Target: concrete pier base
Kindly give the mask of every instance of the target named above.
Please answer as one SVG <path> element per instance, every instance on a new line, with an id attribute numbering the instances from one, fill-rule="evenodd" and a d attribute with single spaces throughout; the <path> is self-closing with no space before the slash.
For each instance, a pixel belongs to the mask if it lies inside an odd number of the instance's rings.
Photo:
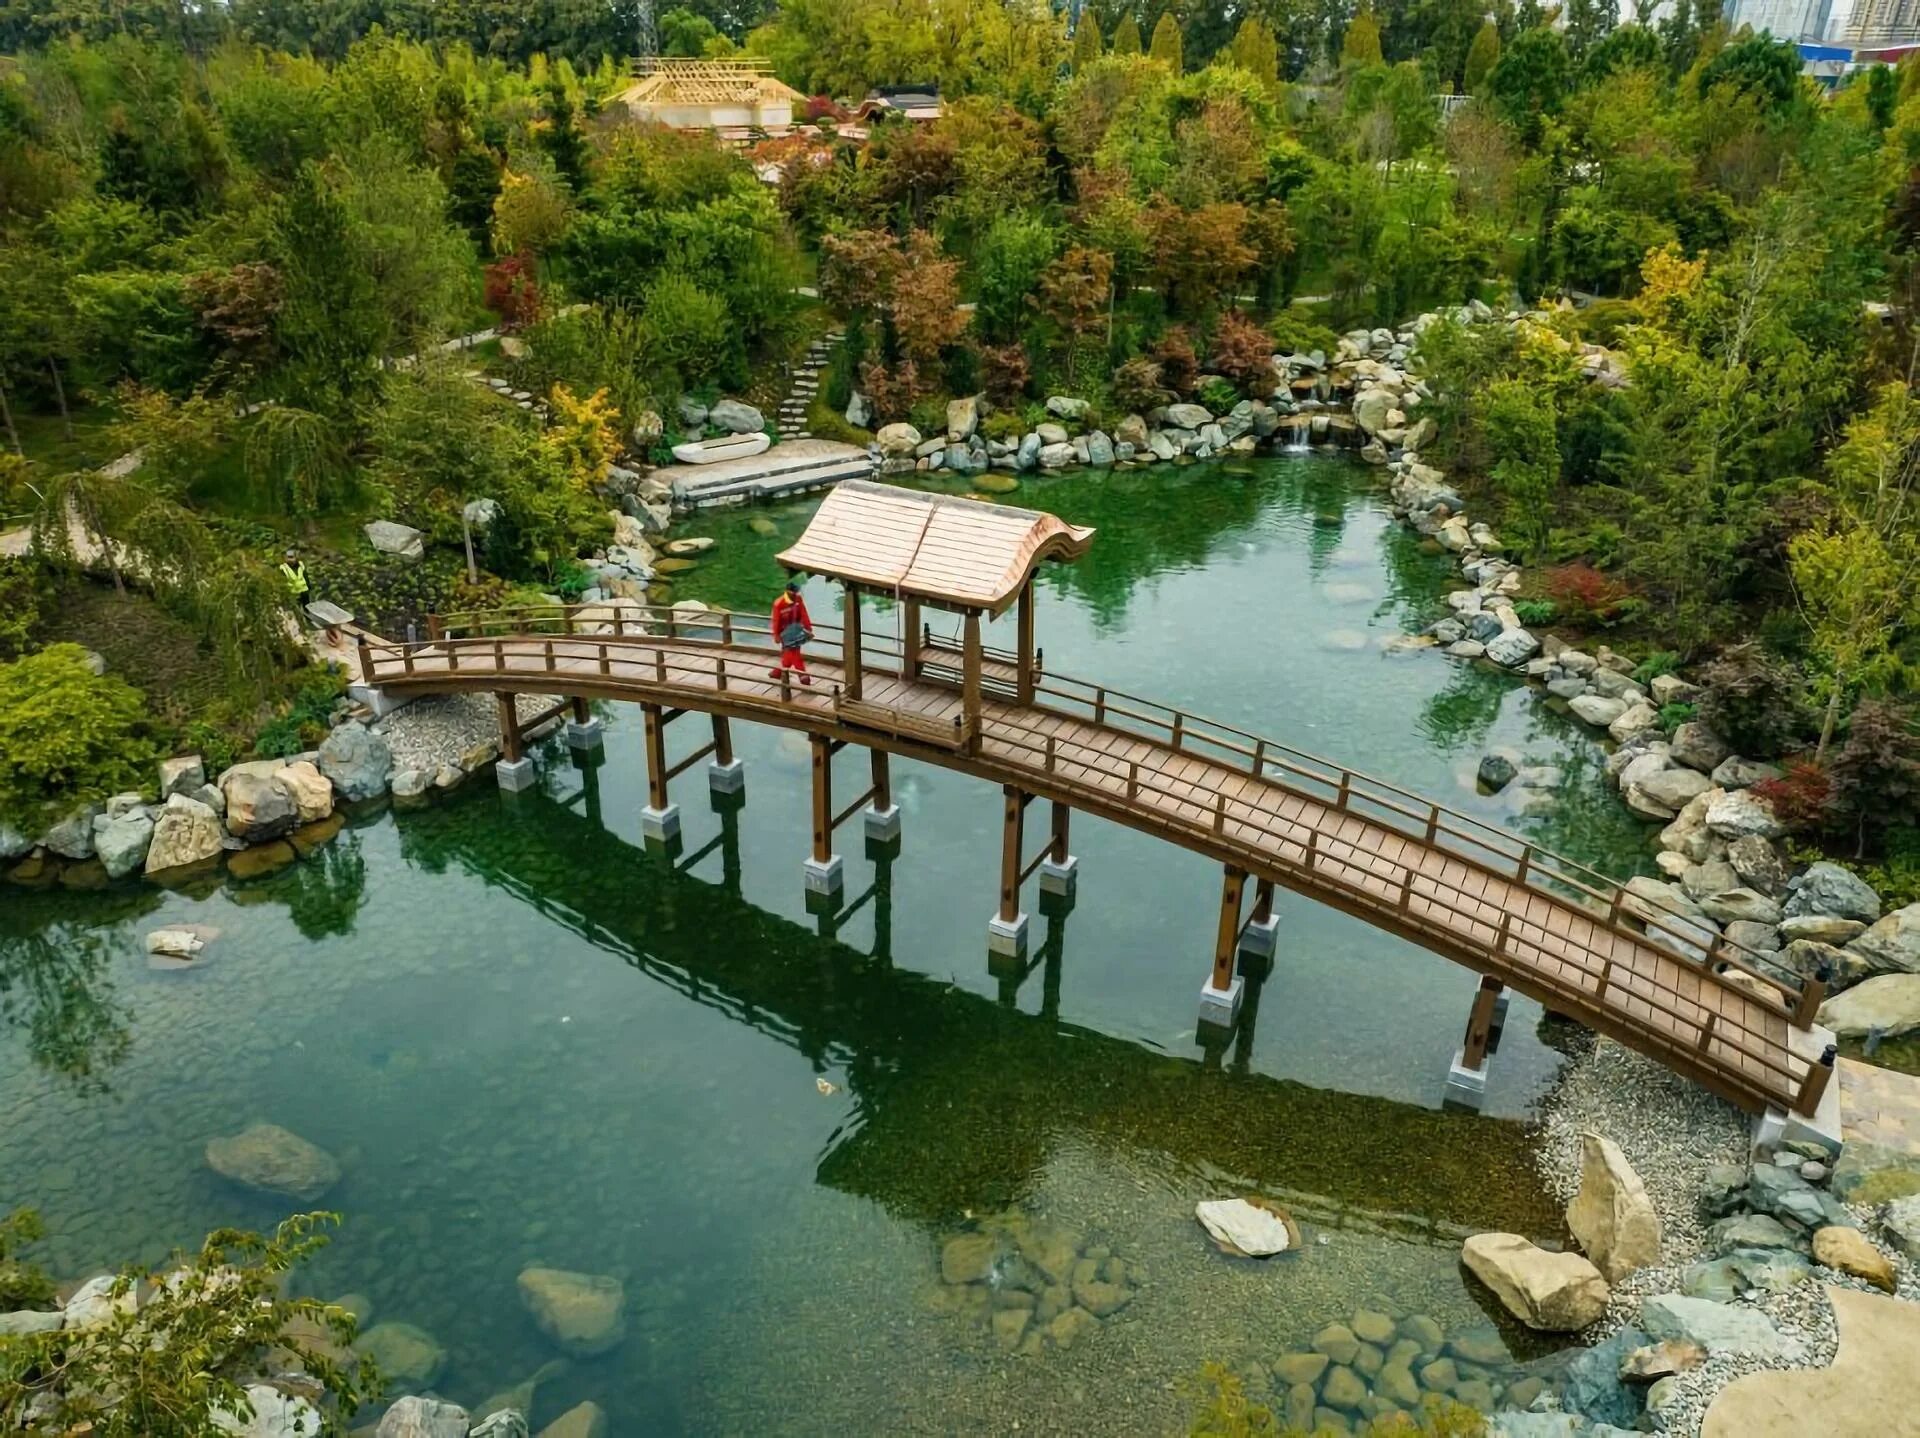
<path id="1" fill-rule="evenodd" d="M 708 767 L 709 790 L 716 794 L 733 794 L 743 792 L 745 780 L 744 761 L 736 759 L 727 763 L 711 762 Z"/>
<path id="2" fill-rule="evenodd" d="M 1244 979 L 1236 975 L 1226 989 L 1215 988 L 1210 977 L 1200 990 L 1199 1019 L 1202 1024 L 1210 1024 L 1223 1028 L 1231 1028 L 1237 1020 L 1244 993 Z"/>
<path id="3" fill-rule="evenodd" d="M 667 842 L 678 836 L 681 829 L 680 810 L 678 804 L 670 804 L 662 808 L 644 807 L 641 811 L 641 826 L 644 837 L 657 842 Z"/>
<path id="4" fill-rule="evenodd" d="M 566 742 L 571 749 L 584 752 L 599 749 L 604 745 L 605 725 L 598 717 L 583 722 L 568 720 L 566 727 Z"/>
<path id="5" fill-rule="evenodd" d="M 1464 1049 L 1458 1049 L 1449 1066 L 1445 1090 L 1445 1102 L 1477 1110 L 1482 1107 L 1486 1090 L 1488 1069 L 1484 1061 L 1478 1069 L 1467 1067 L 1464 1062 Z"/>
<path id="6" fill-rule="evenodd" d="M 871 806 L 864 810 L 865 837 L 870 841 L 884 844 L 900 838 L 902 830 L 901 808 L 896 804 L 890 804 L 883 808 Z"/>
<path id="7" fill-rule="evenodd" d="M 1845 1136 L 1840 1082 L 1830 1081 L 1826 1085 L 1814 1114 L 1810 1116 L 1771 1107 L 1753 1119 L 1751 1138 L 1753 1148 L 1769 1147 L 1785 1140 L 1818 1143 L 1837 1156 L 1841 1152 Z M 1804 1030 L 1788 1027 L 1789 1048 L 1797 1056 L 1815 1064 L 1827 1047 L 1836 1043 L 1832 1031 L 1815 1023 Z"/>
<path id="8" fill-rule="evenodd" d="M 824 862 L 809 857 L 804 861 L 803 872 L 805 887 L 809 893 L 821 895 L 838 895 L 844 886 L 844 860 L 837 853 Z"/>
<path id="9" fill-rule="evenodd" d="M 1279 921 L 1276 916 L 1264 920 L 1250 919 L 1239 935 L 1236 953 L 1236 972 L 1245 977 L 1263 979 L 1271 973 L 1276 952 Z"/>
<path id="10" fill-rule="evenodd" d="M 1078 856 L 1068 855 L 1064 861 L 1057 863 L 1050 858 L 1042 861 L 1037 870 L 1040 893 L 1071 899 L 1076 891 L 1079 862 Z"/>
<path id="11" fill-rule="evenodd" d="M 538 778 L 532 757 L 523 757 L 516 761 L 501 760 L 495 764 L 495 776 L 500 789 L 510 792 L 521 791 L 533 785 Z"/>
<path id="12" fill-rule="evenodd" d="M 988 949 L 992 953 L 1016 957 L 1025 955 L 1030 925 L 1028 915 L 1024 912 L 1019 912 L 1010 920 L 1002 920 L 997 913 L 988 922 Z"/>

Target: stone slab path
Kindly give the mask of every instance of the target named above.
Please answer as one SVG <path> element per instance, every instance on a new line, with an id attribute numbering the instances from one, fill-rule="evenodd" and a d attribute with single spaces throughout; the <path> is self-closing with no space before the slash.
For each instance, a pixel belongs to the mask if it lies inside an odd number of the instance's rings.
<path id="1" fill-rule="evenodd" d="M 1720 1392 L 1706 1413 L 1701 1438 L 1802 1438 L 1811 1433 L 1836 1438 L 1920 1438 L 1920 1369 L 1913 1361 L 1920 1348 L 1920 1306 L 1877 1294 L 1830 1286 L 1824 1290 L 1836 1313 L 1839 1346 L 1833 1363 L 1825 1369 L 1759 1372 L 1740 1377 Z"/>

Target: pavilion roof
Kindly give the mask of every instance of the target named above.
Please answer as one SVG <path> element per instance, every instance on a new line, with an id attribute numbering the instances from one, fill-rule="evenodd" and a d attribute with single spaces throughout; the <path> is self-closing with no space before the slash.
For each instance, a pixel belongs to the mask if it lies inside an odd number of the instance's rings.
<path id="1" fill-rule="evenodd" d="M 777 558 L 786 568 L 825 575 L 879 591 L 896 592 L 947 607 L 1000 614 L 1018 595 L 1035 569 L 1046 559 L 1073 561 L 1088 552 L 1095 530 L 1070 525 L 1052 515 L 957 497 L 910 490 L 870 481 L 847 481 L 832 490 L 800 538 Z"/>

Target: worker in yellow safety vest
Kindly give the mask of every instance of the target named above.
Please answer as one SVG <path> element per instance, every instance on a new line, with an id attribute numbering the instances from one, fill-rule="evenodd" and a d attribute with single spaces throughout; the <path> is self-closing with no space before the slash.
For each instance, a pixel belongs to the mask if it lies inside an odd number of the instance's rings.
<path id="1" fill-rule="evenodd" d="M 303 605 L 310 592 L 310 586 L 303 563 L 292 548 L 285 551 L 279 570 L 288 587 L 291 596 L 297 605 Z"/>

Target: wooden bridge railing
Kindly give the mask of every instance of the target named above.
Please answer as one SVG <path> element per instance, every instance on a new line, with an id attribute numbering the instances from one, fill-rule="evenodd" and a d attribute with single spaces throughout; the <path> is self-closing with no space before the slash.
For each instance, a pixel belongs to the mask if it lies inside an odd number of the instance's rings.
<path id="1" fill-rule="evenodd" d="M 1741 1016 L 1757 1008 L 1761 1023 L 1806 1025 L 1823 986 L 1795 986 L 1758 970 L 1754 954 L 1725 939 L 1703 947 L 1700 932 L 1646 910 L 1615 881 L 1514 834 L 1431 802 L 1397 786 L 1245 731 L 1102 686 L 1048 674 L 1031 709 L 1009 707 L 994 716 L 979 762 L 1038 773 L 1087 808 L 1122 814 L 1150 809 L 1160 830 L 1238 855 L 1256 869 L 1280 861 L 1310 890 L 1461 955 L 1480 968 L 1551 996 L 1554 1006 L 1635 1034 L 1640 1045 L 1695 1076 L 1710 1072 L 1752 1098 L 1810 1113 L 1827 1070 L 1787 1056 L 1779 1037 Z M 561 679 L 643 687 L 696 697 L 767 680 L 767 656 L 776 648 L 766 616 L 709 611 L 696 614 L 632 604 L 540 607 L 446 616 L 425 644 L 366 644 L 362 667 L 375 684 L 485 674 L 522 681 L 544 672 Z M 1504 910 L 1451 881 L 1273 812 L 1285 794 L 1390 830 L 1419 847 L 1566 907 L 1544 920 Z M 1043 732 L 1034 721 L 1048 713 L 1078 718 L 1247 775 L 1260 782 L 1259 801 L 1197 786 L 1085 742 Z M 1660 975 L 1660 966 L 1622 963 L 1615 940 L 1702 962 L 1675 971 L 1719 994 L 1710 1005 Z M 816 650 L 824 659 L 844 642 L 837 625 L 816 624 Z M 890 637 L 865 636 L 862 655 L 899 656 Z M 1591 933 L 1576 933 L 1568 910 L 1588 920 Z M 1721 970 L 1737 969 L 1747 982 L 1735 983 Z M 1626 997 L 1610 1005 L 1610 987 Z"/>

